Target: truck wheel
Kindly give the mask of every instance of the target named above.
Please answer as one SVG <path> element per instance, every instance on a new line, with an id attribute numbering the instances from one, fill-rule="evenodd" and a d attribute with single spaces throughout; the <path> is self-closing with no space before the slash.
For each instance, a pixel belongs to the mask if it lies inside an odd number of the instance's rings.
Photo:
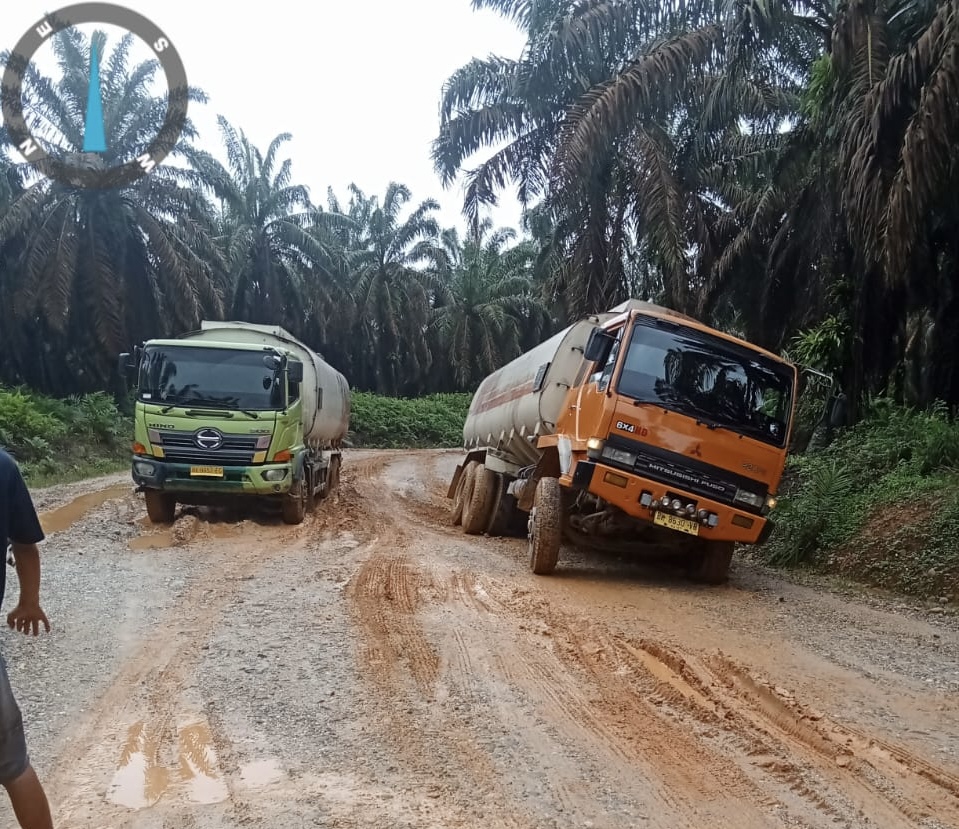
<path id="1" fill-rule="evenodd" d="M 472 492 L 472 485 L 476 470 L 479 465 L 476 461 L 470 461 L 462 471 L 452 500 L 451 513 L 451 524 L 455 526 L 461 523 L 465 503 L 471 498 Z"/>
<path id="2" fill-rule="evenodd" d="M 692 581 L 716 585 L 725 583 L 728 579 L 728 574 L 734 550 L 735 542 L 727 541 L 703 541 L 701 550 L 695 553 L 687 574 Z"/>
<path id="3" fill-rule="evenodd" d="M 333 492 L 339 489 L 340 479 L 341 459 L 341 455 L 335 455 L 330 462 L 330 468 L 328 482 L 328 491 Z"/>
<path id="4" fill-rule="evenodd" d="M 478 465 L 473 478 L 473 484 L 471 496 L 468 501 L 464 499 L 464 510 L 462 518 L 464 533 L 473 535 L 481 533 L 486 527 L 489 517 L 495 492 L 496 474 L 484 465 Z"/>
<path id="5" fill-rule="evenodd" d="M 302 523 L 307 512 L 308 486 L 305 479 L 301 479 L 292 486 L 290 491 L 282 497 L 282 514 L 285 524 L 297 525 Z"/>
<path id="6" fill-rule="evenodd" d="M 529 514 L 528 527 L 528 546 L 532 572 L 538 575 L 547 575 L 555 570 L 562 539 L 562 505 L 560 484 L 556 478 L 542 478 L 536 487 L 533 506 Z"/>
<path id="7" fill-rule="evenodd" d="M 149 520 L 155 524 L 168 524 L 174 521 L 177 502 L 173 495 L 156 490 L 147 489 L 144 493 L 147 512 Z"/>
<path id="8" fill-rule="evenodd" d="M 505 475 L 497 473 L 495 489 L 488 523 L 486 529 L 486 534 L 495 537 L 503 536 L 507 534 L 516 509 L 516 499 L 506 491 L 510 481 Z"/>

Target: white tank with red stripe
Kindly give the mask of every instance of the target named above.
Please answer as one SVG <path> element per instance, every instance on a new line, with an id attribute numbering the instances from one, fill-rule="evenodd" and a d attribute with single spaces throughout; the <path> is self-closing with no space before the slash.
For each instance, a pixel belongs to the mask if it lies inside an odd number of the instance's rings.
<path id="1" fill-rule="evenodd" d="M 637 300 L 629 300 L 606 312 L 591 316 L 568 327 L 485 378 L 475 393 L 464 426 L 464 447 L 467 451 L 483 449 L 492 452 L 508 464 L 522 467 L 536 463 L 541 453 L 534 445 L 538 435 L 553 434 L 571 387 L 581 381 L 580 374 L 584 369 L 583 351 L 590 333 L 594 327 L 628 310 L 657 309 L 655 305 Z"/>

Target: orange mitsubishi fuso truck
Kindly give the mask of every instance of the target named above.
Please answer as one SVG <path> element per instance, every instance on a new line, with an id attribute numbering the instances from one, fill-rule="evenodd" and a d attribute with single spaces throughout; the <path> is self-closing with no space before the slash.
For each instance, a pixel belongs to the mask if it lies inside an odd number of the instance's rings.
<path id="1" fill-rule="evenodd" d="M 572 325 L 485 378 L 474 395 L 464 426 L 465 459 L 457 467 L 446 496 L 452 501 L 452 522 L 470 534 L 506 535 L 526 532 L 532 572 L 545 575 L 555 570 L 563 538 L 579 545 L 661 553 L 685 566 L 690 579 L 716 584 L 726 581 L 735 544 L 764 544 L 773 526 L 769 518 L 787 459 L 799 374 L 797 367 L 772 353 L 655 304 L 632 299 Z"/>

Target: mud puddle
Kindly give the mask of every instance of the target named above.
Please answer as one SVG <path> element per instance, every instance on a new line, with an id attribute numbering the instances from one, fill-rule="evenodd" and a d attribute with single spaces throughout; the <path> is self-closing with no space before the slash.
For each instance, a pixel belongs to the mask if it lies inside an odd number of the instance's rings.
<path id="1" fill-rule="evenodd" d="M 176 745 L 174 751 L 172 730 L 162 723 L 148 723 L 141 721 L 131 725 L 105 799 L 114 804 L 135 810 L 149 808 L 166 796 L 180 796 L 195 804 L 206 805 L 225 801 L 229 795 L 226 783 L 219 769 L 219 762 L 211 731 L 206 721 L 194 720 L 183 725 L 176 731 Z"/>
<path id="2" fill-rule="evenodd" d="M 132 484 L 118 484 L 104 489 L 82 495 L 57 508 L 41 512 L 39 516 L 42 527 L 46 535 L 63 532 L 69 529 L 92 510 L 111 500 L 122 498 L 132 493 Z"/>

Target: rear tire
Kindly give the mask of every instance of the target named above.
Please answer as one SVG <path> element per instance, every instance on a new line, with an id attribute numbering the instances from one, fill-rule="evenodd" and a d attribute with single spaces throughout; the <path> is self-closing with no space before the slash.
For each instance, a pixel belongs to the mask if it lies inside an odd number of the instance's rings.
<path id="1" fill-rule="evenodd" d="M 450 518 L 452 526 L 458 526 L 461 522 L 465 504 L 471 498 L 473 481 L 476 470 L 479 465 L 476 461 L 471 461 L 462 469 L 452 501 Z"/>
<path id="2" fill-rule="evenodd" d="M 294 484 L 289 492 L 283 496 L 282 505 L 282 514 L 284 522 L 291 525 L 297 525 L 302 523 L 306 515 L 308 503 L 308 485 L 304 478 Z"/>
<path id="3" fill-rule="evenodd" d="M 474 535 L 482 533 L 488 522 L 495 492 L 496 480 L 496 474 L 484 465 L 478 465 L 473 481 L 473 486 L 471 496 L 467 502 L 464 498 L 464 510 L 462 518 L 464 533 Z"/>
<path id="4" fill-rule="evenodd" d="M 537 485 L 534 496 L 534 503 L 529 515 L 528 528 L 528 546 L 531 568 L 534 574 L 547 575 L 553 572 L 557 563 L 562 540 L 562 501 L 560 484 L 556 478 L 542 478 Z"/>
<path id="5" fill-rule="evenodd" d="M 735 546 L 735 542 L 727 541 L 704 541 L 700 550 L 695 553 L 688 571 L 688 576 L 693 581 L 706 584 L 719 585 L 725 583 L 728 579 L 728 575 Z"/>
<path id="6" fill-rule="evenodd" d="M 147 514 L 150 521 L 155 524 L 169 524 L 174 522 L 177 502 L 174 496 L 157 490 L 149 490 L 144 491 Z"/>

